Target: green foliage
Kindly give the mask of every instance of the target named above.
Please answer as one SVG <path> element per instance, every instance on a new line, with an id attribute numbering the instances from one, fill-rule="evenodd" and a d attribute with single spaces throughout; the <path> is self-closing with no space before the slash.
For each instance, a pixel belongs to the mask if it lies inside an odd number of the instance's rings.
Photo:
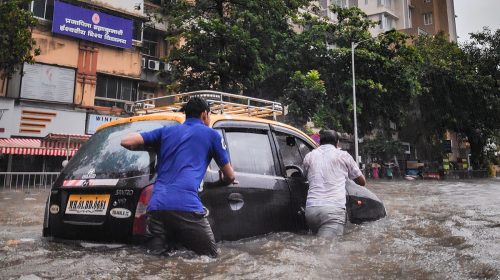
<path id="1" fill-rule="evenodd" d="M 377 138 L 365 140 L 363 144 L 363 150 L 364 154 L 386 160 L 391 159 L 395 155 L 401 154 L 403 150 L 403 146 L 401 142 L 397 140 L 392 139 L 383 137 L 375 137 Z"/>
<path id="2" fill-rule="evenodd" d="M 324 83 L 320 78 L 320 73 L 316 70 L 311 70 L 305 75 L 298 71 L 296 71 L 290 80 L 288 87 L 284 90 L 283 103 L 288 105 L 288 113 L 287 117 L 290 122 L 298 126 L 302 126 L 306 124 L 315 113 L 317 111 L 318 107 L 326 92 Z"/>
<path id="3" fill-rule="evenodd" d="M 500 93 L 498 85 L 498 57 L 500 41 L 500 36 L 492 34 L 488 30 L 472 36 L 473 41 L 461 48 L 455 43 L 449 42 L 443 34 L 433 37 L 420 37 L 417 43 L 417 49 L 423 60 L 421 79 L 423 90 L 418 102 L 422 118 L 422 122 L 426 129 L 425 134 L 442 135 L 447 129 L 466 135 L 471 147 L 472 163 L 476 169 L 487 164 L 483 151 L 487 140 L 500 128 Z"/>
<path id="4" fill-rule="evenodd" d="M 178 90 L 214 89 L 269 99 L 281 99 L 291 112 L 288 120 L 300 126 L 311 119 L 318 128 L 333 128 L 342 132 L 353 133 L 351 42 L 360 42 L 355 52 L 358 129 L 360 137 L 380 130 L 382 139 L 389 139 L 395 131 L 389 124 L 394 123 L 397 131 L 406 126 L 409 133 L 415 135 L 411 142 L 438 142 L 447 128 L 466 136 L 471 145 L 473 161 L 476 167 L 484 162 L 483 148 L 487 139 L 499 131 L 500 104 L 499 97 L 500 72 L 499 61 L 500 31 L 492 32 L 488 30 L 472 35 L 470 43 L 460 47 L 442 35 L 418 38 L 415 45 L 408 44 L 409 36 L 395 31 L 389 31 L 372 40 L 369 29 L 377 25 L 358 8 L 330 7 L 339 20 L 333 23 L 307 13 L 299 14 L 297 8 L 309 5 L 310 0 L 245 0 L 200 0 L 191 4 L 185 1 L 165 1 L 163 14 L 167 17 L 170 29 L 168 39 L 173 44 L 181 38 L 186 42 L 173 50 L 167 59 L 174 65 L 174 79 L 179 82 L 170 88 Z"/>
<path id="5" fill-rule="evenodd" d="M 37 20 L 33 17 L 32 13 L 22 8 L 30 4 L 31 0 L 10 0 L 6 1 L 0 1 L 0 78 L 9 77 L 25 62 L 34 63 L 34 58 L 32 52 L 34 50 L 34 55 L 38 55 L 40 50 L 34 48 L 36 44 L 34 39 L 31 36 L 31 28 L 37 25 Z"/>
<path id="6" fill-rule="evenodd" d="M 297 12 L 299 6 L 308 3 L 304 0 L 273 1 L 253 0 L 244 1 L 226 0 L 205 0 L 196 2 L 192 5 L 187 5 L 182 1 L 178 1 L 171 11 L 165 11 L 172 20 L 171 29 L 175 30 L 174 34 L 182 34 L 186 41 L 185 45 L 174 50 L 169 58 L 175 66 L 181 90 L 214 89 L 257 96 L 262 94 L 259 85 L 271 75 L 274 62 L 279 59 L 278 50 L 281 44 L 294 34 L 288 22 Z M 287 85 L 282 83 L 281 90 Z M 180 9 L 184 12 L 176 14 Z"/>
<path id="7" fill-rule="evenodd" d="M 408 36 L 395 31 L 390 31 L 374 39 L 370 39 L 369 28 L 375 26 L 375 22 L 369 20 L 363 12 L 357 8 L 344 9 L 334 6 L 331 10 L 337 13 L 339 21 L 335 24 L 312 20 L 306 25 L 311 27 L 302 33 L 304 37 L 323 38 L 322 44 L 326 41 L 335 46 L 317 59 L 307 57 L 309 61 L 314 61 L 318 70 L 322 73 L 327 91 L 327 95 L 320 109 L 313 119 L 316 125 L 323 127 L 329 127 L 352 133 L 353 129 L 351 42 L 361 42 L 355 51 L 357 108 L 358 118 L 358 128 L 360 135 L 369 134 L 375 128 L 381 130 L 387 135 L 391 135 L 394 131 L 389 127 L 389 122 L 394 122 L 398 128 L 405 123 L 408 116 L 408 105 L 412 99 L 419 91 L 419 85 L 416 65 L 420 62 L 414 47 L 407 45 Z"/>

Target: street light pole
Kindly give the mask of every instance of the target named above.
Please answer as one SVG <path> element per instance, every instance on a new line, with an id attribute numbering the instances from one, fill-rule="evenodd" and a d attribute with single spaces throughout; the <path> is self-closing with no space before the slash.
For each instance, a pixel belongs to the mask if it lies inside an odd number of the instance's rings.
<path id="1" fill-rule="evenodd" d="M 364 42 L 373 39 L 371 38 L 356 42 L 351 42 L 351 46 L 352 72 L 352 77 L 353 99 L 353 103 L 354 125 L 354 131 L 355 153 L 355 160 L 359 167 L 359 160 L 358 139 L 357 118 L 356 92 L 355 79 L 355 67 L 354 56 L 355 48 L 360 44 Z"/>
<path id="2" fill-rule="evenodd" d="M 355 76 L 355 72 L 354 51 L 356 47 L 357 47 L 359 43 L 351 42 L 351 46 L 352 72 L 352 79 L 353 99 L 353 104 L 354 124 L 354 133 L 355 153 L 355 160 L 359 167 L 358 145 L 358 139 L 357 118 L 357 114 L 356 95 Z"/>

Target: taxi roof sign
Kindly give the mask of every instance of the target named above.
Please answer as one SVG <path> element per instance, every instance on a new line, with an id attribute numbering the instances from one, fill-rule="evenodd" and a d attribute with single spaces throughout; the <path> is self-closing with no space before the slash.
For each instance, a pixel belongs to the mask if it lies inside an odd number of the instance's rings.
<path id="1" fill-rule="evenodd" d="M 254 117 L 264 118 L 271 117 L 275 120 L 278 115 L 283 115 L 283 107 L 281 103 L 272 101 L 223 92 L 207 90 L 196 91 L 153 98 L 136 101 L 133 105 L 132 110 L 135 115 L 144 115 L 163 112 L 179 112 L 183 105 L 187 103 L 191 97 L 199 97 L 205 99 L 211 106 L 212 113 L 235 115 L 244 115 Z"/>

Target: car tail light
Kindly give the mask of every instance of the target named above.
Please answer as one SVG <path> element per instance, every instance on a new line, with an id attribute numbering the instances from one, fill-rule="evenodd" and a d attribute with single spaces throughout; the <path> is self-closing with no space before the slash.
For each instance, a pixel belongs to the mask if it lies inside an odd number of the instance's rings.
<path id="1" fill-rule="evenodd" d="M 133 235 L 142 235 L 146 234 L 146 229 L 147 215 L 146 217 L 147 210 L 154 186 L 155 185 L 150 185 L 143 189 L 139 198 L 136 209 L 135 214 L 133 226 Z"/>

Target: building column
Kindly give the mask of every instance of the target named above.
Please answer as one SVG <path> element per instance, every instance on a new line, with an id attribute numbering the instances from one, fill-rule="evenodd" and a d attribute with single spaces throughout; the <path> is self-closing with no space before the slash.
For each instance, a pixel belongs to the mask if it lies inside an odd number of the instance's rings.
<path id="1" fill-rule="evenodd" d="M 83 107 L 93 106 L 94 102 L 96 85 L 96 75 L 97 61 L 99 49 L 95 47 L 86 45 L 83 43 L 80 44 L 78 59 L 77 70 L 77 77 L 75 93 L 75 98 L 74 103 Z"/>

